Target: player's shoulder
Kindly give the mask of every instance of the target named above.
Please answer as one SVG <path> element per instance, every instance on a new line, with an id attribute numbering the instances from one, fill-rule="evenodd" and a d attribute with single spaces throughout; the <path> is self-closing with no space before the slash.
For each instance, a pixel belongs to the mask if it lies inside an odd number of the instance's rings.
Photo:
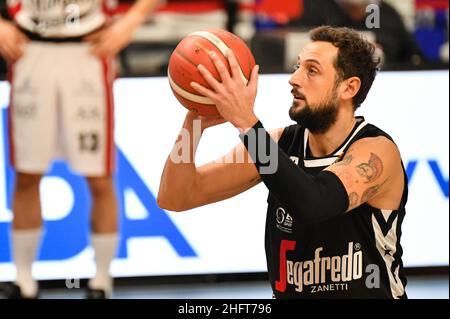
<path id="1" fill-rule="evenodd" d="M 295 133 L 295 127 L 299 125 L 295 124 L 293 125 L 288 126 L 284 127 L 281 127 L 269 130 L 270 137 L 271 136 L 274 140 L 274 141 L 278 143 L 281 139 L 286 140 L 291 140 L 293 136 Z"/>
<path id="2" fill-rule="evenodd" d="M 347 153 L 371 154 L 375 154 L 379 157 L 395 161 L 400 159 L 400 152 L 397 146 L 391 139 L 383 135 L 378 136 L 364 137 L 354 142 L 349 149 Z"/>
<path id="3" fill-rule="evenodd" d="M 372 148 L 377 149 L 389 151 L 398 152 L 398 148 L 394 140 L 386 131 L 371 123 L 367 123 L 360 131 L 357 136 L 355 141 L 352 143 L 351 147 L 357 147 L 363 149 L 368 149 Z"/>
<path id="4" fill-rule="evenodd" d="M 299 134 L 302 129 L 302 126 L 298 124 L 293 124 L 291 125 L 279 128 L 279 135 L 280 139 L 287 140 L 291 141 L 295 136 Z"/>

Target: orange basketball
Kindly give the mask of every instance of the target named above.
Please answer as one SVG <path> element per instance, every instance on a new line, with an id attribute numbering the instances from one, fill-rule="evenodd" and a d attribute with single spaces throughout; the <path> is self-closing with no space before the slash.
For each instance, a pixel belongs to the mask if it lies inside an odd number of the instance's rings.
<path id="1" fill-rule="evenodd" d="M 227 49 L 231 49 L 234 53 L 239 64 L 243 76 L 248 82 L 252 70 L 255 65 L 255 60 L 251 52 L 245 43 L 237 36 L 225 30 L 219 29 L 194 32 L 185 37 L 177 46 L 170 57 L 168 68 L 168 77 L 171 88 L 175 96 L 182 105 L 188 109 L 197 112 L 201 115 L 208 116 L 213 116 L 219 114 L 213 102 L 207 97 L 201 95 L 191 87 L 190 83 L 193 81 L 210 88 L 196 67 L 201 64 L 208 69 L 211 74 L 218 80 L 220 80 L 219 74 L 208 53 L 210 51 L 215 51 L 230 72 L 228 60 L 225 54 Z"/>

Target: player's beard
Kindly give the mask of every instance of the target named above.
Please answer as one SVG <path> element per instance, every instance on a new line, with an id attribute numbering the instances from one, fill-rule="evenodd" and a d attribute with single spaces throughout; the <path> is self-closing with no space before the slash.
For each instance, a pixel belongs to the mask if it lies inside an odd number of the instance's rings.
<path id="1" fill-rule="evenodd" d="M 289 115 L 292 120 L 305 127 L 312 133 L 320 134 L 325 132 L 336 122 L 339 108 L 339 102 L 337 96 L 337 89 L 335 86 L 326 100 L 314 105 L 308 103 L 305 97 L 305 106 L 299 110 L 297 110 L 298 106 L 298 102 L 294 101 L 289 111 Z"/>

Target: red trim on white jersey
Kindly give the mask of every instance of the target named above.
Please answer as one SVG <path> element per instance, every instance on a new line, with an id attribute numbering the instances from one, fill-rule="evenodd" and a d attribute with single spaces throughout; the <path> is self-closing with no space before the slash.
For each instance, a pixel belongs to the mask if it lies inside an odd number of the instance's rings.
<path id="1" fill-rule="evenodd" d="M 21 1 L 17 1 L 17 3 L 10 2 L 6 2 L 8 3 L 7 10 L 8 8 L 8 13 L 12 19 L 14 19 L 17 13 L 21 10 L 22 6 L 22 5 Z"/>
<path id="2" fill-rule="evenodd" d="M 115 166 L 115 158 L 114 135 L 114 109 L 113 86 L 113 82 L 115 77 L 112 66 L 113 64 L 113 60 L 109 60 L 103 59 L 102 61 L 104 84 L 105 92 L 106 114 L 105 118 L 106 122 L 105 143 L 105 174 L 108 176 L 113 173 L 113 170 Z"/>
<path id="3" fill-rule="evenodd" d="M 15 165 L 15 156 L 13 138 L 13 123 L 12 119 L 13 105 L 13 90 L 14 68 L 14 64 L 13 64 L 9 66 L 8 73 L 8 80 L 10 84 L 10 98 L 8 110 L 7 114 L 8 118 L 8 135 L 9 151 L 9 155 L 10 165 L 14 167 Z"/>

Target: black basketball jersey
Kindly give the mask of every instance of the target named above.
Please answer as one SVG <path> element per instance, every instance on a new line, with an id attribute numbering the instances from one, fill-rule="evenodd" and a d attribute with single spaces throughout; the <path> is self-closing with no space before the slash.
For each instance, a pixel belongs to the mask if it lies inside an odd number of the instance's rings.
<path id="1" fill-rule="evenodd" d="M 406 298 L 405 288 L 406 284 L 402 260 L 402 248 L 400 244 L 401 225 L 405 215 L 405 206 L 407 199 L 407 185 L 406 174 L 403 168 L 405 183 L 402 200 L 398 210 L 385 210 L 372 207 L 366 203 L 342 215 L 317 224 L 303 225 L 295 221 L 293 215 L 269 192 L 265 242 L 269 277 L 275 298 Z M 328 157 L 312 158 L 308 153 L 308 130 L 298 125 L 286 127 L 278 144 L 289 157 L 308 173 L 314 175 L 342 158 L 352 143 L 362 138 L 384 136 L 392 140 L 390 136 L 378 128 L 365 122 L 364 118 L 357 117 L 357 124 L 342 145 Z"/>

